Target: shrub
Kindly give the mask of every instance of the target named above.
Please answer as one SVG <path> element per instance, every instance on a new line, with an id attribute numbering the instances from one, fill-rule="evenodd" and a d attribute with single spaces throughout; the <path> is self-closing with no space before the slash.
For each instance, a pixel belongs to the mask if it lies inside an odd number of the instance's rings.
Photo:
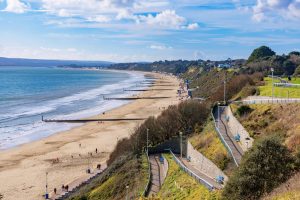
<path id="1" fill-rule="evenodd" d="M 251 200 L 258 199 L 265 193 L 270 191 L 281 183 L 288 179 L 292 172 L 293 166 L 293 160 L 291 154 L 287 148 L 281 144 L 281 139 L 277 136 L 269 136 L 269 137 L 262 139 L 255 144 L 244 156 L 241 164 L 237 171 L 233 175 L 225 187 L 223 194 L 223 199 L 237 200 L 240 199 L 246 200 L 247 199 Z"/>
<path id="2" fill-rule="evenodd" d="M 239 116 L 243 116 L 252 112 L 252 109 L 247 105 L 243 105 L 237 108 L 237 111 L 236 111 Z"/>
<path id="3" fill-rule="evenodd" d="M 180 120 L 182 124 L 182 128 L 180 128 L 186 132 L 191 133 L 196 125 L 201 123 L 202 124 L 206 119 L 209 113 L 209 110 L 206 104 L 202 103 L 197 102 L 199 101 L 189 100 L 191 101 L 186 101 L 179 104 L 178 106 L 178 110 L 180 114 Z"/>

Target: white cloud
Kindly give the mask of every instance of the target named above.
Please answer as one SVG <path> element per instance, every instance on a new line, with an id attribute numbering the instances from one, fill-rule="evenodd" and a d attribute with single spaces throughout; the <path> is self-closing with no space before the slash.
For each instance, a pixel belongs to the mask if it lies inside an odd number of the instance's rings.
<path id="1" fill-rule="evenodd" d="M 29 4 L 26 4 L 19 0 L 6 0 L 7 4 L 6 9 L 5 7 L 4 11 L 9 12 L 18 13 L 20 14 L 26 12 L 29 8 L 30 7 Z"/>
<path id="2" fill-rule="evenodd" d="M 106 23 L 112 20 L 111 19 L 111 18 L 107 16 L 103 15 L 96 15 L 98 16 L 87 17 L 87 21 L 92 22 Z"/>
<path id="3" fill-rule="evenodd" d="M 198 29 L 199 27 L 198 23 L 191 23 L 193 24 L 189 24 L 187 27 L 187 29 L 192 30 Z"/>
<path id="4" fill-rule="evenodd" d="M 253 8 L 253 18 L 254 20 L 259 22 L 271 16 L 278 16 L 278 15 L 285 18 L 294 19 L 299 19 L 300 17 L 300 0 L 257 0 L 256 4 Z"/>
<path id="5" fill-rule="evenodd" d="M 151 45 L 150 47 L 151 49 L 160 50 L 172 49 L 172 47 L 163 45 Z"/>
<path id="6" fill-rule="evenodd" d="M 174 28 L 178 29 L 185 24 L 186 20 L 185 18 L 180 16 L 176 14 L 175 10 L 166 10 L 154 16 L 150 14 L 146 16 L 144 16 L 140 15 L 138 19 L 138 23 L 144 22 L 145 23 L 152 26 L 158 26 L 168 28 Z"/>

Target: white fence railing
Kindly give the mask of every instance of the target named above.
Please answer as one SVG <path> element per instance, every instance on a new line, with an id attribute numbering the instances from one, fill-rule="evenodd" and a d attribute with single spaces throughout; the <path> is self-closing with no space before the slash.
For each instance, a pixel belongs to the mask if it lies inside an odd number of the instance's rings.
<path id="1" fill-rule="evenodd" d="M 300 87 L 300 84 L 286 83 L 274 83 L 274 86 L 277 87 L 294 87 L 295 88 Z"/>
<path id="2" fill-rule="evenodd" d="M 257 99 L 247 100 L 237 101 L 233 102 L 235 103 L 249 104 L 247 105 L 251 104 L 283 104 L 296 103 L 300 103 L 300 98 L 288 98 L 284 99 L 274 98 L 275 99 L 270 98 L 268 99 Z"/>

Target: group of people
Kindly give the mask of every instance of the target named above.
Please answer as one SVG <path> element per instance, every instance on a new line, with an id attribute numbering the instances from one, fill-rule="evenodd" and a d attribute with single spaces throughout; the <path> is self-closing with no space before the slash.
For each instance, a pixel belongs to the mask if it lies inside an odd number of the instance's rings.
<path id="1" fill-rule="evenodd" d="M 62 187 L 61 188 L 63 192 L 68 192 L 69 190 L 69 186 L 67 185 L 62 185 Z M 59 162 L 59 158 L 56 158 L 52 160 L 53 164 L 56 163 L 58 163 Z M 101 164 L 97 164 L 97 169 L 100 170 L 101 168 Z M 53 190 L 54 194 L 57 194 L 57 188 L 53 188 L 55 189 Z M 90 152 L 87 154 L 91 156 L 94 154 L 91 152 Z M 98 148 L 96 148 L 95 151 L 96 155 L 98 152 Z M 79 143 L 79 148 L 81 148 L 81 143 Z M 72 154 L 71 156 L 72 160 L 74 157 Z M 88 173 L 91 173 L 90 169 L 87 170 L 89 170 Z M 80 158 L 81 156 L 81 154 L 77 154 L 79 155 Z"/>
<path id="2" fill-rule="evenodd" d="M 63 190 L 61 191 L 65 191 L 68 192 L 69 190 L 69 186 L 67 185 L 62 185 L 61 189 Z M 57 194 L 57 188 L 54 188 L 54 194 Z"/>

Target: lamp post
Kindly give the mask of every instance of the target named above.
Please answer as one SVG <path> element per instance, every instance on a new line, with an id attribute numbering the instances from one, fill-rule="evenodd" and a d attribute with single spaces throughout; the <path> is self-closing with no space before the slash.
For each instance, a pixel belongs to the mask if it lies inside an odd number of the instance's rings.
<path id="1" fill-rule="evenodd" d="M 224 105 L 226 105 L 226 74 L 225 72 L 224 86 Z"/>
<path id="2" fill-rule="evenodd" d="M 147 156 L 148 154 L 149 139 L 149 129 L 147 127 L 147 132 L 146 141 L 147 145 L 146 143 L 147 147 L 146 150 L 147 148 Z"/>
<path id="3" fill-rule="evenodd" d="M 46 183 L 45 187 L 46 191 L 45 195 L 45 199 L 49 199 L 48 190 L 48 172 L 46 172 Z"/>
<path id="4" fill-rule="evenodd" d="M 274 68 L 271 68 L 272 78 L 272 102 L 273 104 L 274 92 L 274 80 L 273 82 L 274 76 Z"/>
<path id="5" fill-rule="evenodd" d="M 220 108 L 220 103 L 218 103 L 218 111 L 217 109 L 218 113 L 218 128 L 220 131 L 220 110 L 219 106 Z"/>
<path id="6" fill-rule="evenodd" d="M 128 192 L 129 186 L 127 184 L 126 189 L 126 200 L 128 200 Z"/>
<path id="7" fill-rule="evenodd" d="M 182 134 L 184 133 L 180 132 L 179 131 L 180 139 L 180 156 L 182 160 Z"/>

